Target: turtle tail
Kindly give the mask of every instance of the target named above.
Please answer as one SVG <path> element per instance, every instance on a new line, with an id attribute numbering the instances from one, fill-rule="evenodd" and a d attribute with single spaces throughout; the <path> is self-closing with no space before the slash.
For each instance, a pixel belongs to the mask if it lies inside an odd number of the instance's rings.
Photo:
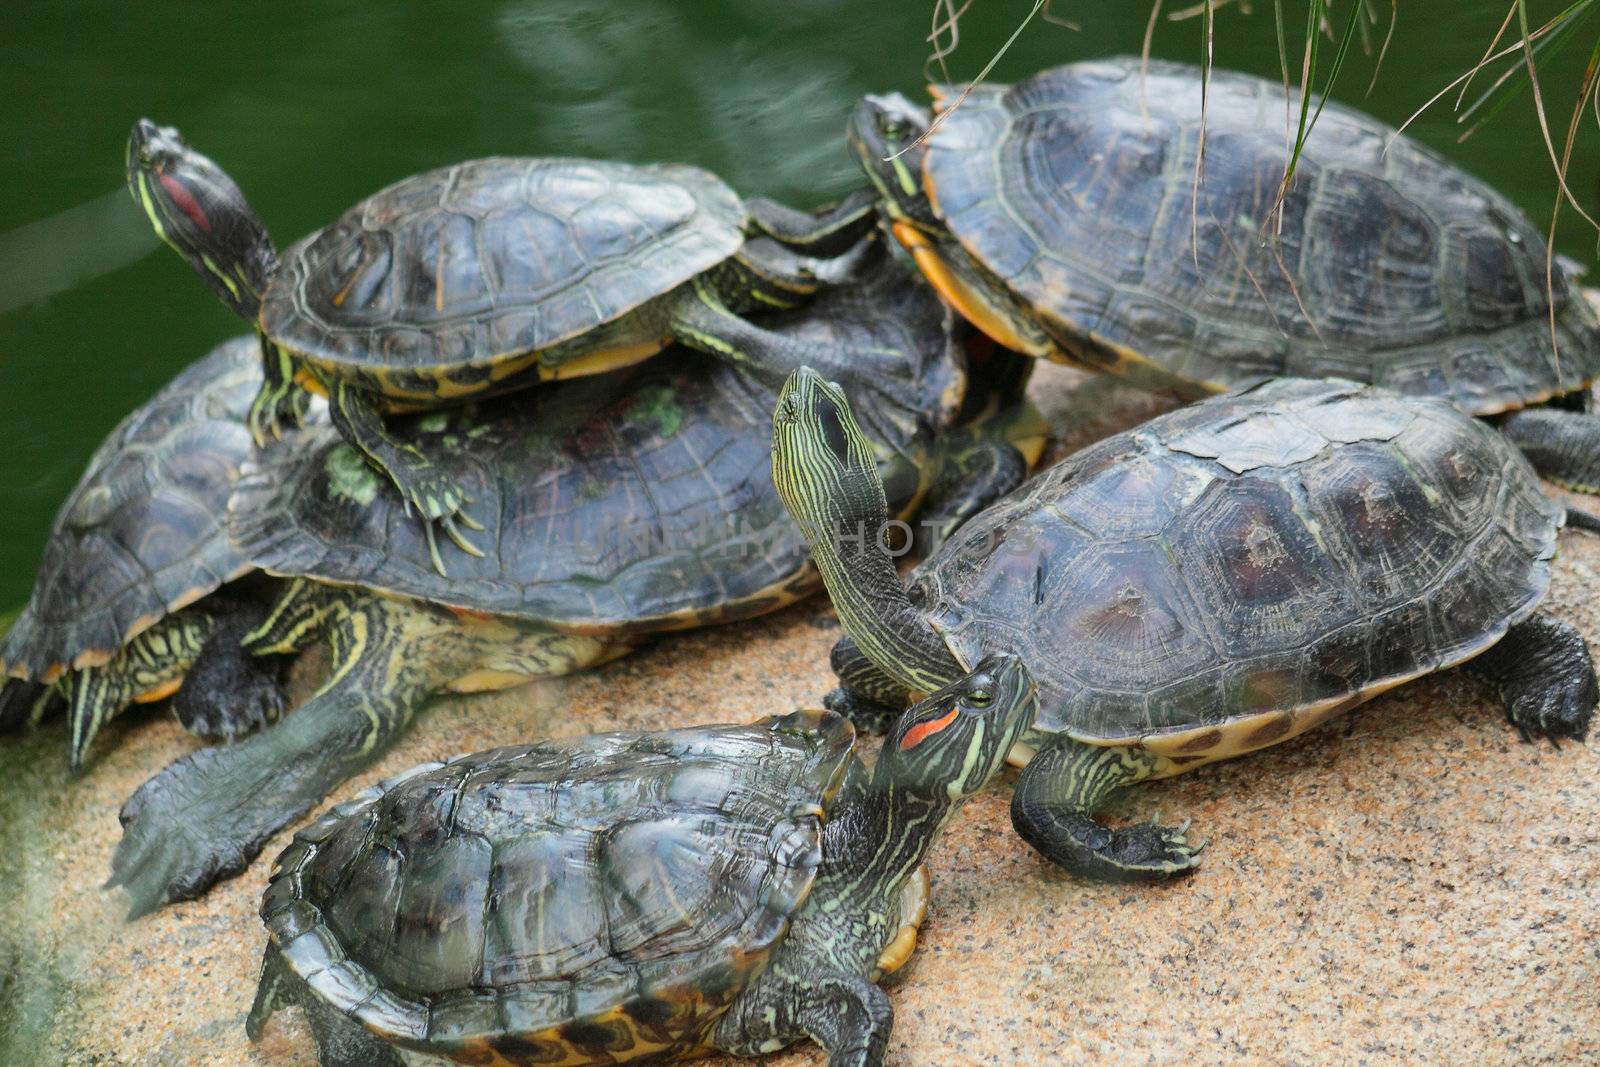
<path id="1" fill-rule="evenodd" d="M 1567 506 L 1566 511 L 1566 526 L 1592 533 L 1600 533 L 1600 517 L 1594 514 L 1575 507 Z"/>
<path id="2" fill-rule="evenodd" d="M 0 684 L 0 732 L 14 732 L 36 724 L 43 719 L 58 698 L 55 688 L 36 682 L 11 677 Z"/>

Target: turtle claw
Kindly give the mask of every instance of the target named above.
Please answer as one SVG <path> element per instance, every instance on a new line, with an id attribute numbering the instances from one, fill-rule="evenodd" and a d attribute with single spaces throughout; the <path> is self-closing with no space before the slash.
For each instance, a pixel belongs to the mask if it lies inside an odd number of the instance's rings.
<path id="1" fill-rule="evenodd" d="M 485 528 L 470 519 L 464 511 L 455 516 L 448 516 L 440 520 L 440 524 L 453 542 L 464 552 L 477 558 L 484 558 L 485 553 L 468 539 L 464 535 L 458 527 L 455 519 L 460 518 L 463 525 L 469 525 L 469 528 L 480 530 Z"/>
<path id="2" fill-rule="evenodd" d="M 470 530 L 477 532 L 485 531 L 486 527 L 473 518 L 469 513 L 463 511 L 458 513 L 455 517 L 458 522 Z M 470 497 L 465 499 L 467 503 L 475 502 Z"/>
<path id="3" fill-rule="evenodd" d="M 434 568 L 441 577 L 448 577 L 448 573 L 444 565 L 438 546 L 434 526 L 431 521 L 424 520 L 423 527 L 431 561 Z"/>

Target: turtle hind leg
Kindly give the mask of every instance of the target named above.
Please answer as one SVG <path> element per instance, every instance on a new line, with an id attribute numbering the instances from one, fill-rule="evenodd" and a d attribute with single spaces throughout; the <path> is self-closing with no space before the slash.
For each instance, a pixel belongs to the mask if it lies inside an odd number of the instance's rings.
<path id="1" fill-rule="evenodd" d="M 1587 734 L 1600 692 L 1591 655 L 1584 637 L 1570 625 L 1544 613 L 1537 613 L 1509 629 L 1503 640 L 1470 662 L 1469 667 L 1501 688 L 1507 717 L 1527 741 L 1539 733 L 1557 744 L 1561 738 L 1583 739 Z"/>
<path id="2" fill-rule="evenodd" d="M 322 1067 L 404 1067 L 404 1063 L 390 1046 L 310 992 L 299 977 L 290 972 L 277 947 L 269 942 L 265 951 L 257 993 L 246 1021 L 246 1034 L 252 1042 L 259 1041 L 267 1022 L 278 1008 L 299 1005 L 305 1014 L 316 1042 Z"/>
<path id="3" fill-rule="evenodd" d="M 1099 880 L 1130 882 L 1158 880 L 1193 870 L 1204 842 L 1190 843 L 1184 834 L 1188 826 L 1167 827 L 1151 822 L 1111 830 L 1095 821 L 1091 814 L 1127 786 L 1151 776 L 1156 769 L 1154 759 L 1135 748 L 1090 746 L 1058 733 L 1034 756 L 1018 780 L 1011 806 L 1013 825 L 1019 835 L 1050 861 L 1073 873 Z"/>
<path id="4" fill-rule="evenodd" d="M 346 593 L 326 609 L 321 626 L 331 653 L 331 678 L 306 704 L 274 725 L 233 744 L 203 749 L 181 758 L 140 786 L 119 813 L 124 833 L 113 856 L 109 886 L 124 886 L 130 897 L 130 918 L 168 903 L 196 897 L 218 881 L 241 873 L 273 833 L 317 804 L 333 788 L 377 758 L 399 734 L 423 700 L 459 672 L 463 652 L 448 620 L 398 600 Z"/>
<path id="5" fill-rule="evenodd" d="M 463 552 L 481 557 L 484 553 L 464 535 L 460 527 L 483 528 L 463 511 L 470 500 L 458 480 L 412 445 L 392 436 L 384 425 L 382 415 L 374 405 L 371 395 L 347 382 L 339 381 L 330 390 L 329 412 L 337 431 L 377 469 L 395 485 L 405 502 L 408 513 L 415 512 L 425 528 L 435 569 L 443 576 L 447 573 L 438 548 L 435 532 L 436 523 Z"/>
<path id="6" fill-rule="evenodd" d="M 1499 424 L 1499 429 L 1520 450 L 1543 477 L 1573 491 L 1600 495 L 1600 415 L 1546 406 L 1520 410 L 1507 415 Z"/>
<path id="7" fill-rule="evenodd" d="M 910 702 L 909 692 L 878 669 L 862 651 L 852 637 L 844 635 L 835 645 L 830 655 L 830 664 L 842 685 L 826 695 L 823 702 L 827 709 L 845 716 L 860 731 L 875 735 L 886 734 Z"/>
<path id="8" fill-rule="evenodd" d="M 74 772 L 82 769 L 88 749 L 101 728 L 133 702 L 155 700 L 175 690 L 200 652 L 211 629 L 210 613 L 196 609 L 172 614 L 128 642 L 111 661 L 101 666 L 70 671 L 59 681 L 60 691 L 68 707 L 70 728 L 69 761 Z"/>
<path id="9" fill-rule="evenodd" d="M 197 735 L 230 741 L 278 719 L 287 703 L 276 662 L 247 654 L 243 644 L 245 636 L 262 622 L 266 615 L 265 607 L 252 599 L 226 599 L 213 610 L 211 632 L 174 695 L 171 707 L 184 728 Z"/>

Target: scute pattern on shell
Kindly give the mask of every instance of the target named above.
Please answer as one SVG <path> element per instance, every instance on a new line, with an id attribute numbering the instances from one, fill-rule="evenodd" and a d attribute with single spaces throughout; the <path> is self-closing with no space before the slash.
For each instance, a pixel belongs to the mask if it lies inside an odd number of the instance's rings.
<path id="1" fill-rule="evenodd" d="M 268 571 L 390 591 L 457 607 L 531 619 L 585 633 L 654 631 L 758 614 L 804 595 L 818 585 L 804 542 L 770 483 L 770 426 L 778 386 L 709 356 L 675 348 L 624 372 L 551 384 L 481 404 L 391 422 L 459 480 L 474 501 L 467 510 L 487 528 L 473 537 L 487 549 L 485 559 L 453 554 L 444 577 L 433 567 L 423 531 L 342 441 L 329 432 L 316 447 L 265 454 L 247 468 L 236 495 L 230 533 Z M 844 383 L 859 402 L 867 432 L 881 448 L 916 464 L 963 395 L 964 367 L 939 300 L 902 268 L 885 259 L 858 284 L 831 291 L 802 309 L 768 317 L 769 328 L 840 352 Z M 889 486 L 891 509 L 904 509 L 919 487 L 902 481 Z M 341 492 L 340 479 L 351 471 L 371 485 L 369 494 Z"/>
<path id="2" fill-rule="evenodd" d="M 1544 496 L 1529 464 L 1497 432 L 1439 400 L 1407 397 L 1349 382 L 1282 380 L 1189 406 L 1085 449 L 1040 475 L 963 527 L 913 578 L 913 592 L 965 664 L 1003 647 L 1026 657 L 1042 691 L 1038 729 L 1101 742 L 1138 740 L 1298 709 L 1331 708 L 1420 673 L 1458 663 L 1488 647 L 1543 600 L 1564 510 Z M 1276 724 L 1279 737 L 1289 730 L 1292 717 Z"/>
<path id="3" fill-rule="evenodd" d="M 403 180 L 353 207 L 331 225 L 290 247 L 264 299 L 260 318 L 269 337 L 322 365 L 424 369 L 485 365 L 502 356 L 540 350 L 619 317 L 734 255 L 743 242 L 744 210 L 736 195 L 713 174 L 685 165 L 640 166 L 600 161 L 495 157 L 442 168 Z"/>
<path id="4" fill-rule="evenodd" d="M 82 478 L 56 516 L 30 600 L 0 646 L 0 673 L 51 681 L 64 667 L 102 664 L 126 642 L 174 610 L 199 599 L 249 568 L 247 558 L 229 545 L 224 520 L 229 495 L 252 444 L 242 420 L 261 383 L 261 355 L 254 336 L 227 341 L 189 367 L 121 423 L 94 453 Z"/>
<path id="5" fill-rule="evenodd" d="M 1558 267 L 1554 276 L 1556 351 L 1552 348 L 1543 236 L 1513 204 L 1490 187 L 1372 118 L 1330 102 L 1323 108 L 1283 207 L 1281 233 L 1269 242 L 1261 238 L 1286 162 L 1283 89 L 1278 83 L 1226 71 L 1213 74 L 1207 111 L 1204 179 L 1192 207 L 1201 97 L 1197 67 L 1153 61 L 1142 86 L 1137 57 L 1056 67 L 1010 87 L 981 87 L 931 137 L 924 172 L 940 212 L 960 242 L 1034 308 L 1056 337 L 1094 339 L 1088 358 L 1126 366 L 1128 350 L 1193 391 L 1225 389 L 1264 376 L 1336 376 L 1381 384 L 1406 393 L 1445 396 L 1466 411 L 1485 415 L 1574 390 L 1600 375 L 1600 326 Z"/>
<path id="6" fill-rule="evenodd" d="M 320 996 L 385 1038 L 418 1049 L 457 1055 L 532 1041 L 579 1052 L 585 1043 L 691 1049 L 765 961 L 810 889 L 820 860 L 821 820 L 852 761 L 853 729 L 832 712 L 798 712 L 744 726 L 593 735 L 494 750 L 420 767 L 342 804 L 300 833 L 279 859 L 261 907 L 270 935 L 290 965 Z"/>

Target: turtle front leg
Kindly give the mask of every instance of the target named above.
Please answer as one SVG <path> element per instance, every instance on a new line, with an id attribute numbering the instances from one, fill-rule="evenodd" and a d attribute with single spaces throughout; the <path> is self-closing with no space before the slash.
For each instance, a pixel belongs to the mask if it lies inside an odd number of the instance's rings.
<path id="1" fill-rule="evenodd" d="M 1011 807 L 1013 824 L 1018 834 L 1050 861 L 1075 874 L 1099 880 L 1129 882 L 1158 880 L 1193 870 L 1204 842 L 1190 844 L 1185 835 L 1188 823 L 1172 828 L 1154 822 L 1114 829 L 1100 825 L 1091 816 L 1124 788 L 1152 776 L 1157 769 L 1155 759 L 1137 748 L 1089 746 L 1058 733 L 1034 756 L 1018 780 Z"/>
<path id="2" fill-rule="evenodd" d="M 828 1053 L 828 1067 L 878 1067 L 882 1064 L 892 1029 L 893 1009 L 889 996 L 875 984 L 859 976 L 836 975 L 804 981 L 765 982 L 745 994 L 719 1023 L 712 1042 L 720 1049 L 736 1056 L 760 1056 L 777 1050 L 807 1036 Z"/>
<path id="3" fill-rule="evenodd" d="M 1573 491 L 1590 494 L 1600 494 L 1600 417 L 1590 413 L 1549 407 L 1539 407 L 1513 412 L 1499 423 L 1500 431 L 1519 448 L 1541 476 Z"/>
<path id="4" fill-rule="evenodd" d="M 303 424 L 311 395 L 295 381 L 297 368 L 289 352 L 261 335 L 260 342 L 263 359 L 263 381 L 247 415 L 247 424 L 256 447 L 264 447 L 271 441 L 280 439 L 285 425 L 297 427 Z"/>
<path id="5" fill-rule="evenodd" d="M 198 736 L 230 741 L 278 719 L 288 703 L 279 676 L 278 663 L 248 654 L 244 646 L 245 636 L 262 622 L 268 612 L 260 602 L 244 598 L 227 598 L 213 606 L 211 632 L 172 699 L 172 709 L 185 729 Z"/>
<path id="6" fill-rule="evenodd" d="M 392 481 L 405 501 L 408 512 L 415 511 L 423 522 L 434 566 L 441 575 L 447 574 L 435 538 L 435 521 L 462 551 L 481 558 L 484 552 L 468 540 L 457 523 L 478 531 L 483 528 L 462 510 L 470 500 L 459 482 L 415 447 L 391 435 L 369 393 L 343 380 L 333 383 L 329 393 L 329 411 L 336 429 L 373 467 Z"/>
<path id="7" fill-rule="evenodd" d="M 1520 732 L 1524 740 L 1532 740 L 1534 734 L 1541 734 L 1557 745 L 1562 737 L 1582 740 L 1587 734 L 1600 692 L 1591 655 L 1584 637 L 1570 625 L 1544 613 L 1537 613 L 1509 629 L 1502 641 L 1468 663 L 1469 668 L 1497 685 L 1502 691 L 1507 718 Z"/>
<path id="8" fill-rule="evenodd" d="M 830 665 L 842 685 L 825 696 L 823 702 L 827 709 L 845 716 L 859 731 L 880 736 L 886 734 L 910 702 L 910 692 L 875 666 L 852 637 L 846 634 L 837 641 L 830 655 Z"/>
<path id="9" fill-rule="evenodd" d="M 402 731 L 418 706 L 459 668 L 459 649 L 443 625 L 430 625 L 433 615 L 400 600 L 329 590 L 321 629 L 331 651 L 331 678 L 303 707 L 242 742 L 199 750 L 173 763 L 139 788 L 120 811 L 124 834 L 114 854 L 109 885 L 128 889 L 132 918 L 162 905 L 198 896 L 216 882 L 242 872 L 273 833 L 320 802 L 330 790 L 375 760 Z"/>
<path id="10" fill-rule="evenodd" d="M 809 256 L 834 256 L 849 250 L 871 231 L 876 222 L 876 195 L 870 187 L 854 192 L 833 206 L 816 212 L 801 211 L 765 197 L 745 198 L 744 206 L 750 221 L 750 230 L 773 239 L 790 249 Z"/>

